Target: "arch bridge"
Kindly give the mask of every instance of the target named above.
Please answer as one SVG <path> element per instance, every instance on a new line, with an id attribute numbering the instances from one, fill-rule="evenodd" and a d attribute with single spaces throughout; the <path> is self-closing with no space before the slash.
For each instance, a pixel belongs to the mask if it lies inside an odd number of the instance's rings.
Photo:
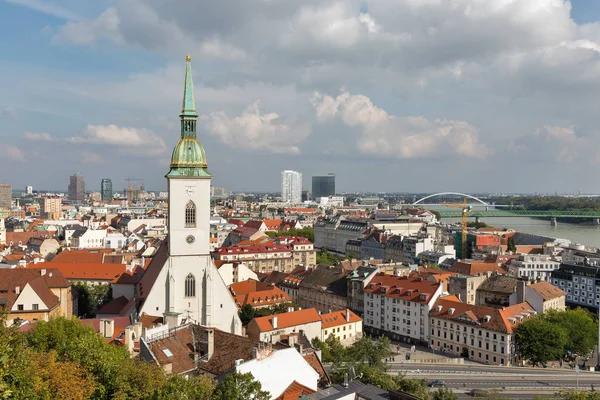
<path id="1" fill-rule="evenodd" d="M 454 192 L 440 192 L 442 193 L 437 193 L 426 196 L 418 200 L 411 205 L 427 204 L 423 202 L 425 201 L 436 197 L 453 196 L 454 196 L 466 198 L 473 200 L 485 206 L 491 205 L 482 200 L 474 196 L 462 193 Z"/>

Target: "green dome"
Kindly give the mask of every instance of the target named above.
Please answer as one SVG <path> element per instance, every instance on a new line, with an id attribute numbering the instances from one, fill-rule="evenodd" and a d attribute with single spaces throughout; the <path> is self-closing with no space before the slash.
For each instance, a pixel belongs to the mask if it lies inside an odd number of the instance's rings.
<path id="1" fill-rule="evenodd" d="M 181 137 L 173 151 L 170 168 L 207 168 L 206 153 L 196 137 Z"/>

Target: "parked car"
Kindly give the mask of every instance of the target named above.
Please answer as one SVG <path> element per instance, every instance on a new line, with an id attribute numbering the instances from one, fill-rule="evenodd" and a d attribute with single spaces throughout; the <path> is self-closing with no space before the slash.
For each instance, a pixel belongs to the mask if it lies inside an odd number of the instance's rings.
<path id="1" fill-rule="evenodd" d="M 433 388 L 438 387 L 445 387 L 446 385 L 444 381 L 439 379 L 435 379 L 428 382 L 428 386 Z"/>
<path id="2" fill-rule="evenodd" d="M 473 389 L 468 393 L 472 396 L 475 397 L 485 397 L 489 395 L 490 394 L 487 390 L 481 389 Z"/>

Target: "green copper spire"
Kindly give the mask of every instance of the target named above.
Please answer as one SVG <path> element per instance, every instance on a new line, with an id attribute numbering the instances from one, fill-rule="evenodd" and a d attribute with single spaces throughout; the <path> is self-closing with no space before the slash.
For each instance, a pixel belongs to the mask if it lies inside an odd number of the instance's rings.
<path id="1" fill-rule="evenodd" d="M 182 105 L 182 111 L 180 115 L 181 125 L 181 136 L 173 151 L 169 172 L 166 178 L 185 178 L 189 177 L 206 178 L 210 179 L 212 176 L 207 170 L 207 164 L 205 151 L 199 142 L 196 136 L 197 112 L 196 114 L 193 92 L 193 85 L 191 65 L 191 58 L 188 54 L 186 57 L 186 68 L 183 100 Z"/>
<path id="2" fill-rule="evenodd" d="M 182 105 L 182 112 L 180 116 L 183 118 L 188 117 L 196 119 L 198 115 L 197 114 L 195 108 L 193 89 L 193 82 L 191 64 L 191 58 L 188 54 L 186 57 L 186 68 L 184 88 L 184 93 Z"/>

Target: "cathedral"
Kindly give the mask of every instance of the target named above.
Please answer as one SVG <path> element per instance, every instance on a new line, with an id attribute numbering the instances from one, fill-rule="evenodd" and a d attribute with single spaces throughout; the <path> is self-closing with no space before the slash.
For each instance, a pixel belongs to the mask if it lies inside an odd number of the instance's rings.
<path id="1" fill-rule="evenodd" d="M 209 250 L 211 174 L 207 171 L 208 166 L 205 152 L 196 135 L 198 114 L 195 109 L 191 63 L 189 54 L 186 58 L 186 66 L 182 110 L 180 115 L 181 127 L 180 138 L 173 151 L 169 171 L 166 176 L 168 183 L 168 235 L 148 267 L 138 287 L 137 295 L 141 300 L 138 314 L 162 315 L 169 325 L 178 324 L 183 320 L 217 328 L 224 331 L 241 335 L 242 327 L 236 305 L 225 284 L 212 261 Z"/>

